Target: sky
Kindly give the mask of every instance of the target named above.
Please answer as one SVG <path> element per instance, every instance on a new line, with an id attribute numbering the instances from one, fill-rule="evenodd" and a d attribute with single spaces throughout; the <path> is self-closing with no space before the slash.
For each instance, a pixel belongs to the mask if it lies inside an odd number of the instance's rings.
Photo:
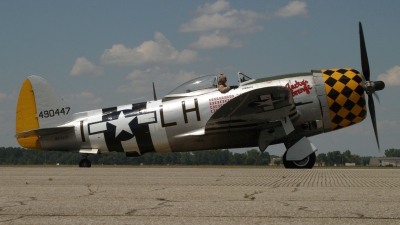
<path id="1" fill-rule="evenodd" d="M 23 81 L 30 75 L 37 75 L 45 78 L 58 94 L 66 100 L 76 112 L 146 101 L 152 99 L 152 82 L 154 82 L 158 98 L 162 97 L 184 82 L 202 75 L 225 73 L 228 78 L 228 85 L 236 85 L 237 72 L 241 71 L 254 78 L 270 77 L 289 73 L 306 72 L 316 69 L 349 67 L 361 70 L 358 29 L 358 22 L 362 21 L 369 60 L 372 80 L 383 80 L 387 88 L 379 92 L 380 104 L 375 100 L 377 122 L 381 151 L 378 151 L 369 114 L 363 122 L 344 129 L 315 136 L 309 139 L 319 148 L 317 154 L 338 150 L 342 152 L 346 150 L 362 156 L 383 156 L 385 149 L 400 148 L 399 90 L 400 82 L 400 1 L 345 0 L 329 1 L 274 1 L 262 0 L 244 1 L 232 0 L 202 1 L 198 0 L 154 1 L 143 0 L 127 1 L 74 1 L 25 1 L 19 0 L 9 1 L 1 0 L 0 8 L 0 146 L 19 146 L 15 139 L 15 112 L 19 91 Z M 267 147 L 269 154 L 282 155 L 285 150 L 284 144 Z"/>

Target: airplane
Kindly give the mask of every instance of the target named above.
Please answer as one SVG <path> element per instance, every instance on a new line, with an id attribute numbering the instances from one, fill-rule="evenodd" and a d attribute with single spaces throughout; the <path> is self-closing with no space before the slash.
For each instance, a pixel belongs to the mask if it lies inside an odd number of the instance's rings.
<path id="1" fill-rule="evenodd" d="M 361 22 L 359 23 L 362 75 L 357 70 L 350 68 L 334 68 L 255 79 L 238 71 L 239 86 L 231 86 L 230 92 L 222 93 L 218 90 L 218 76 L 210 75 L 196 78 L 179 86 L 161 99 L 157 100 L 153 82 L 154 100 L 138 103 L 75 113 L 43 78 L 36 76 L 29 76 L 22 84 L 16 110 L 16 139 L 21 146 L 28 149 L 65 151 L 83 154 L 84 158 L 79 163 L 79 167 L 92 167 L 87 157 L 94 154 L 106 154 L 110 152 L 123 152 L 128 157 L 136 157 L 151 152 L 176 152 L 253 147 L 257 145 L 262 153 L 268 146 L 283 143 L 286 148 L 282 158 L 285 168 L 310 169 L 315 165 L 317 148 L 307 137 L 344 128 L 360 122 L 367 117 L 365 94 L 368 95 L 368 105 L 378 147 L 379 143 L 376 121 L 374 101 L 372 95 L 377 91 L 384 90 L 385 84 L 381 81 L 370 81 L 369 65 Z"/>

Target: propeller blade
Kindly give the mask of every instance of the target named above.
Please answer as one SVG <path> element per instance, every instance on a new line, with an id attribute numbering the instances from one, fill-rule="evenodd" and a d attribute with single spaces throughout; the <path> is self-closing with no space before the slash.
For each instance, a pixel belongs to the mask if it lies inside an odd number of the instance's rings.
<path id="1" fill-rule="evenodd" d="M 363 75 L 367 81 L 370 81 L 370 72 L 368 58 L 365 43 L 362 26 L 361 22 L 359 22 L 359 29 L 360 41 L 361 59 L 361 63 L 362 67 Z"/>
<path id="2" fill-rule="evenodd" d="M 376 92 L 372 94 L 374 95 L 374 96 L 380 105 L 380 100 L 378 94 Z"/>
<path id="3" fill-rule="evenodd" d="M 372 95 L 368 95 L 368 105 L 372 122 L 376 139 L 378 147 L 379 152 L 380 152 L 380 148 L 378 136 L 376 121 L 375 109 L 374 102 Z"/>
<path id="4" fill-rule="evenodd" d="M 153 83 L 153 93 L 154 101 L 156 101 L 157 100 L 156 93 L 154 85 L 154 81 Z"/>

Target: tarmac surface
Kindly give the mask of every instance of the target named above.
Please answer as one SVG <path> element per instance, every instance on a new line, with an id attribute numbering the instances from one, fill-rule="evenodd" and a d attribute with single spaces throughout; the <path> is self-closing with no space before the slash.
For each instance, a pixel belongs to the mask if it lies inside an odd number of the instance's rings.
<path id="1" fill-rule="evenodd" d="M 101 167 L 83 168 L 82 167 L 0 167 L 0 224 L 308 224 L 400 224 L 400 169 L 328 169 L 294 170 L 262 168 L 208 167 L 182 167 L 178 166 L 142 167 Z"/>

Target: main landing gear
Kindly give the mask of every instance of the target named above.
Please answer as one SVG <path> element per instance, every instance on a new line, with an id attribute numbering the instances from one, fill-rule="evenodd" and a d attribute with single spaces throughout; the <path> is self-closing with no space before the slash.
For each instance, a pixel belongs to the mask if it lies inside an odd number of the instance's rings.
<path id="1" fill-rule="evenodd" d="M 286 159 L 286 155 L 287 151 L 286 151 L 282 158 L 285 168 L 298 169 L 311 169 L 314 165 L 316 160 L 316 156 L 315 152 L 301 160 L 297 161 L 287 161 Z"/>
<path id="2" fill-rule="evenodd" d="M 87 155 L 83 156 L 86 157 L 79 162 L 79 167 L 85 167 L 89 168 L 91 167 L 91 163 L 90 160 L 87 159 Z"/>

